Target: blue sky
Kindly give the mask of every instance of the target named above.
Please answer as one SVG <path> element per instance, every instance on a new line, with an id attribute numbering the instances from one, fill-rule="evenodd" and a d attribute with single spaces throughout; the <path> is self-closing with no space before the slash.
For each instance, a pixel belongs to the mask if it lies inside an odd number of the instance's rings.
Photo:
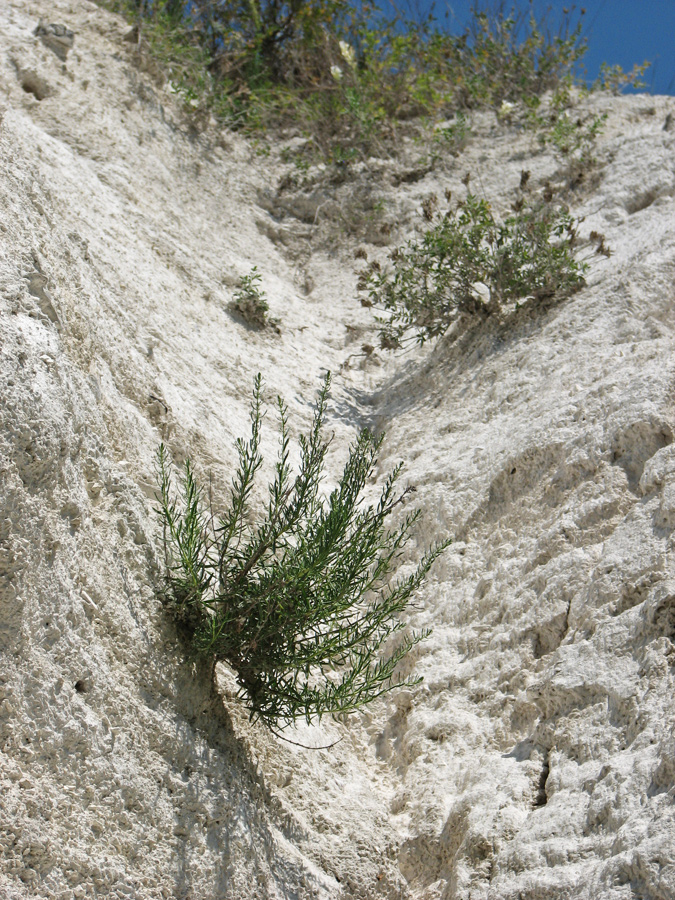
<path id="1" fill-rule="evenodd" d="M 675 94 L 675 0 L 588 0 L 576 3 L 563 0 L 532 0 L 536 15 L 551 9 L 551 23 L 558 24 L 564 8 L 587 9 L 583 20 L 584 34 L 588 37 L 589 47 L 584 62 L 591 80 L 597 75 L 601 62 L 618 63 L 626 70 L 631 70 L 634 64 L 650 60 L 653 64 L 646 74 L 647 89 L 658 94 Z M 461 32 L 469 17 L 472 0 L 438 0 L 433 10 L 440 23 L 448 23 L 450 32 Z M 431 7 L 431 0 L 417 0 L 411 4 L 423 11 Z M 526 0 L 519 0 L 515 5 L 519 8 L 527 7 Z M 513 4 L 506 0 L 504 6 L 508 11 Z"/>

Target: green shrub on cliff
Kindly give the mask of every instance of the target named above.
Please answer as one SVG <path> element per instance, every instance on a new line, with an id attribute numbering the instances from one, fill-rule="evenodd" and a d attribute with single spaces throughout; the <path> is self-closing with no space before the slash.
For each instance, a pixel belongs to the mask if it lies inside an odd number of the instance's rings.
<path id="1" fill-rule="evenodd" d="M 360 285 L 369 292 L 369 305 L 386 313 L 380 320 L 380 336 L 383 349 L 399 348 L 407 339 L 414 338 L 420 343 L 443 335 L 461 315 L 484 316 L 495 314 L 508 303 L 571 294 L 582 286 L 586 264 L 577 260 L 574 253 L 578 223 L 563 206 L 543 201 L 533 201 L 502 221 L 495 217 L 488 202 L 469 193 L 466 199 L 437 218 L 418 240 L 411 241 L 391 254 L 392 267 L 386 269 L 372 268 Z M 427 204 L 427 218 L 433 219 L 433 213 Z"/>
<path id="2" fill-rule="evenodd" d="M 226 662 L 234 671 L 251 716 L 274 728 L 301 719 L 354 710 L 395 687 L 416 684 L 420 679 L 396 677 L 396 666 L 427 633 L 405 633 L 395 641 L 389 640 L 406 627 L 401 615 L 447 542 L 432 548 L 415 568 L 399 580 L 392 577 L 420 511 L 410 512 L 390 530 L 388 521 L 409 491 L 397 492 L 400 464 L 387 477 L 376 506 L 365 505 L 361 496 L 375 466 L 382 439 L 364 430 L 352 446 L 339 484 L 327 498 L 320 492 L 327 445 L 322 434 L 330 379 L 324 381 L 309 434 L 300 438 L 300 470 L 294 477 L 290 469 L 287 409 L 280 397 L 277 402 L 280 425 L 280 449 L 264 515 L 252 517 L 250 501 L 256 475 L 264 462 L 259 448 L 263 410 L 261 376 L 257 376 L 252 406 L 250 440 L 237 440 L 239 460 L 228 506 L 219 514 L 207 507 L 189 461 L 185 465 L 179 500 L 174 494 L 169 454 L 162 444 L 158 456 L 160 489 L 158 510 L 164 529 L 167 570 L 165 598 L 169 609 L 185 629 L 194 655 L 212 662 Z"/>

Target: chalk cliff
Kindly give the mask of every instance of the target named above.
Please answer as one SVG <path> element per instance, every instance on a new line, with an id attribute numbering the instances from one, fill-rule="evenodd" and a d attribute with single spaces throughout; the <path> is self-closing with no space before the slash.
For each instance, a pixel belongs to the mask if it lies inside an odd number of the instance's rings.
<path id="1" fill-rule="evenodd" d="M 584 103 L 608 116 L 594 168 L 579 180 L 529 136 L 488 113 L 474 116 L 472 138 L 462 154 L 415 164 L 421 148 L 403 146 L 398 161 L 362 163 L 339 184 L 312 170 L 304 186 L 279 145 L 256 144 L 206 121 L 191 124 L 168 83 L 138 59 L 125 22 L 85 0 L 3 0 L 0 14 L 0 897 L 216 900 L 254 898 L 501 900 L 675 898 L 675 443 L 675 102 L 672 98 L 595 96 Z M 299 727 L 291 735 L 302 744 L 340 743 L 328 751 L 306 751 L 249 724 L 224 670 L 217 695 L 190 663 L 156 592 L 163 557 L 154 506 L 154 454 L 161 439 L 179 460 L 188 453 L 216 493 L 226 490 L 236 459 L 233 439 L 248 432 L 248 402 L 255 372 L 288 402 L 294 430 L 306 429 L 323 370 L 334 371 L 329 470 L 337 478 L 350 441 L 364 424 L 386 431 L 381 471 L 402 459 L 424 514 L 418 548 L 449 535 L 454 540 L 415 602 L 411 623 L 434 630 L 410 662 L 425 681 L 342 721 Z M 525 169 L 534 191 L 549 182 L 584 220 L 579 251 L 591 254 L 586 288 L 561 304 L 527 304 L 500 320 L 472 326 L 457 339 L 400 354 L 379 351 L 373 312 L 360 304 L 357 283 L 364 256 L 381 261 L 423 223 L 418 211 L 425 196 L 463 193 L 462 177 L 505 214 Z M 256 265 L 280 331 L 253 331 L 228 310 L 237 281 Z M 590 231 L 602 232 L 612 256 L 593 255 Z M 268 418 L 266 447 L 272 459 L 276 436 Z M 35 34 L 40 18 L 64 28 Z"/>

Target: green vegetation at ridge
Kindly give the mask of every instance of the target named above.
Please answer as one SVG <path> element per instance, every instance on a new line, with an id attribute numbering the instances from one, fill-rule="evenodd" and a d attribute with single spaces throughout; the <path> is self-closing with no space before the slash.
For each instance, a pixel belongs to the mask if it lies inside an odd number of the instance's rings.
<path id="1" fill-rule="evenodd" d="M 124 14 L 139 25 L 140 43 L 160 64 L 176 89 L 194 111 L 207 110 L 231 126 L 259 133 L 280 129 L 307 137 L 306 156 L 340 163 L 371 155 L 386 155 L 394 151 L 400 135 L 413 132 L 423 123 L 444 122 L 459 111 L 527 104 L 536 121 L 537 97 L 575 84 L 575 70 L 587 47 L 581 31 L 581 16 L 566 15 L 554 31 L 533 16 L 528 3 L 507 15 L 475 6 L 471 27 L 458 37 L 442 29 L 431 15 L 422 22 L 384 16 L 374 0 L 352 3 L 342 0 L 99 0 L 101 4 Z M 643 68 L 627 75 L 617 66 L 605 68 L 598 86 L 614 89 L 636 82 Z M 572 136 L 561 135 L 547 122 L 553 140 L 568 145 Z"/>

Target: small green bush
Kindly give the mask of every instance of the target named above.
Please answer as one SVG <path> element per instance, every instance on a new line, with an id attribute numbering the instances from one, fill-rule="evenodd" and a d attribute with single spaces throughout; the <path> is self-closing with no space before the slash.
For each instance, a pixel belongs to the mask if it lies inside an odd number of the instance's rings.
<path id="1" fill-rule="evenodd" d="M 239 287 L 229 307 L 244 319 L 250 325 L 255 328 L 262 329 L 273 322 L 269 317 L 269 306 L 265 293 L 260 287 L 261 277 L 257 270 L 254 266 L 250 273 L 240 277 L 239 282 Z"/>
<path id="2" fill-rule="evenodd" d="M 410 489 L 396 494 L 400 465 L 388 476 L 376 506 L 365 506 L 361 496 L 374 468 L 382 439 L 364 430 L 352 446 L 339 484 L 326 499 L 320 491 L 327 445 L 322 435 L 330 377 L 324 381 L 309 434 L 300 438 L 300 473 L 291 474 L 287 409 L 279 397 L 277 403 L 280 422 L 280 450 L 265 514 L 253 521 L 249 505 L 256 475 L 261 467 L 260 438 L 263 413 L 261 376 L 256 377 L 251 413 L 251 438 L 237 441 L 239 460 L 228 507 L 219 516 L 206 507 L 189 460 L 185 463 L 181 500 L 174 498 L 170 459 L 163 444 L 158 453 L 160 490 L 158 511 L 163 525 L 167 568 L 165 599 L 176 620 L 184 626 L 194 655 L 214 662 L 226 662 L 234 671 L 252 718 L 261 720 L 271 728 L 329 713 L 350 712 L 397 686 L 417 684 L 420 679 L 395 677 L 396 665 L 428 632 L 403 635 L 394 649 L 384 649 L 385 642 L 406 626 L 400 616 L 448 541 L 430 550 L 411 573 L 395 581 L 391 578 L 420 510 L 404 515 L 402 523 L 389 530 L 387 522 Z"/>
<path id="3" fill-rule="evenodd" d="M 631 72 L 625 72 L 620 65 L 613 65 L 603 62 L 600 67 L 600 73 L 593 85 L 593 90 L 601 90 L 610 92 L 614 94 L 619 94 L 628 87 L 635 89 L 642 89 L 646 87 L 643 77 L 650 66 L 650 62 L 646 61 L 642 64 L 635 64 Z"/>
<path id="4" fill-rule="evenodd" d="M 597 137 L 602 131 L 607 114 L 597 115 L 584 115 L 574 109 L 575 102 L 568 87 L 563 87 L 556 91 L 544 102 L 538 97 L 531 98 L 526 105 L 525 125 L 536 132 L 537 139 L 542 146 L 551 145 L 564 158 L 577 165 L 586 166 L 594 162 L 593 151 Z"/>
<path id="5" fill-rule="evenodd" d="M 580 16 L 574 24 L 569 10 L 565 10 L 555 34 L 550 31 L 548 13 L 538 20 L 532 13 L 530 4 L 515 4 L 508 16 L 502 10 L 493 11 L 484 3 L 472 6 L 473 20 L 467 33 L 457 44 L 458 53 L 455 62 L 459 64 L 457 87 L 465 106 L 472 108 L 498 107 L 504 102 L 519 103 L 528 98 L 541 95 L 574 77 L 575 68 L 587 51 L 587 42 L 582 36 L 582 21 Z"/>
<path id="6" fill-rule="evenodd" d="M 457 156 L 464 150 L 469 140 L 471 133 L 471 125 L 466 116 L 463 112 L 458 112 L 454 120 L 450 125 L 446 125 L 435 129 L 433 135 L 433 141 L 436 146 L 432 155 L 438 155 L 438 151 L 442 149 L 449 152 L 453 155 Z"/>
<path id="7" fill-rule="evenodd" d="M 469 193 L 466 200 L 437 219 L 421 238 L 393 251 L 390 257 L 394 267 L 386 270 L 371 269 L 361 281 L 361 287 L 369 291 L 368 304 L 389 314 L 379 319 L 382 348 L 398 348 L 412 336 L 420 343 L 443 335 L 461 314 L 491 315 L 508 302 L 568 295 L 582 287 L 586 264 L 575 260 L 574 251 L 578 224 L 562 206 L 541 202 L 520 209 L 501 223 L 496 219 L 488 202 Z M 431 209 L 427 206 L 424 217 L 433 218 Z"/>

